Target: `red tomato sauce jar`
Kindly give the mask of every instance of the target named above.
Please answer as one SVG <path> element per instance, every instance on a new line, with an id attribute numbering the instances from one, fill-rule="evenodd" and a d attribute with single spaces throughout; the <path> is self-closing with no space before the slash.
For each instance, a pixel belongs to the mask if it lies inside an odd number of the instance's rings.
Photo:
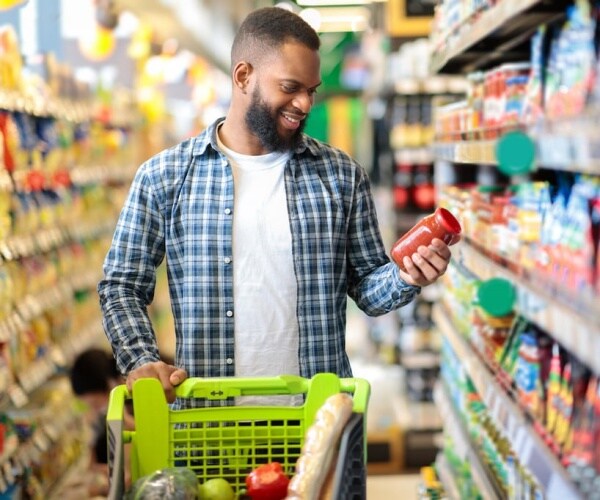
<path id="1" fill-rule="evenodd" d="M 443 241 L 449 246 L 456 241 L 457 237 L 461 232 L 461 226 L 459 222 L 450 211 L 439 206 L 434 213 L 426 216 L 402 236 L 393 246 L 391 252 L 391 257 L 403 272 L 407 272 L 403 262 L 403 256 L 411 257 L 416 252 L 419 246 L 429 246 L 435 237 Z"/>

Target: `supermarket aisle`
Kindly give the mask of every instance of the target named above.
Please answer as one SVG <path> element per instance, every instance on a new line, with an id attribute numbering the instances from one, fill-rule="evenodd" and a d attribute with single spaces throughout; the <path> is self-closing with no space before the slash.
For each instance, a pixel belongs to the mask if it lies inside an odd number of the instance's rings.
<path id="1" fill-rule="evenodd" d="M 367 478 L 367 500 L 386 500 L 393 499 L 411 500 L 419 498 L 417 494 L 420 477 L 418 474 L 403 474 L 401 475 L 380 475 L 374 476 L 372 475 Z"/>

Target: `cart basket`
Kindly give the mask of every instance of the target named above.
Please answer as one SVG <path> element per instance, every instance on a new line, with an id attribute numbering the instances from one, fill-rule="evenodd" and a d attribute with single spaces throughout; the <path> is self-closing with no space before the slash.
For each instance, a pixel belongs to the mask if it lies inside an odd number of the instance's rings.
<path id="1" fill-rule="evenodd" d="M 135 382 L 131 395 L 124 384 L 112 389 L 107 416 L 108 454 L 110 489 L 108 499 L 121 500 L 125 492 L 125 468 L 129 468 L 131 482 L 165 467 L 185 467 L 195 472 L 200 483 L 212 478 L 224 478 L 231 484 L 238 495 L 244 491 L 246 475 L 260 465 L 271 462 L 280 462 L 289 478 L 294 475 L 296 461 L 300 456 L 306 432 L 313 422 L 316 412 L 330 396 L 342 392 L 353 395 L 353 415 L 345 427 L 340 442 L 335 468 L 333 498 L 339 500 L 360 500 L 366 497 L 366 477 L 365 414 L 370 393 L 370 385 L 366 380 L 355 378 L 338 378 L 335 374 L 321 373 L 310 379 L 288 375 L 252 378 L 189 378 L 176 388 L 177 397 L 217 401 L 239 396 L 304 395 L 304 403 L 299 406 L 218 406 L 186 409 L 171 409 L 160 383 L 157 379 L 140 379 Z M 125 401 L 133 399 L 135 431 L 124 430 Z M 129 447 L 129 464 L 125 463 L 125 446 Z"/>

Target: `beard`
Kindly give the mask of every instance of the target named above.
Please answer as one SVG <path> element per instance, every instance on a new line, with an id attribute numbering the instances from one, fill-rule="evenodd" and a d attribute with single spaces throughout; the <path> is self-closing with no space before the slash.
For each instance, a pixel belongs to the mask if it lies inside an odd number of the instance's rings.
<path id="1" fill-rule="evenodd" d="M 245 115 L 245 123 L 250 130 L 259 140 L 264 148 L 271 152 L 293 149 L 300 141 L 306 120 L 302 120 L 299 127 L 295 130 L 293 134 L 287 137 L 280 134 L 277 128 L 277 118 L 280 110 L 274 110 L 263 100 L 258 87 L 253 91 L 251 103 Z"/>

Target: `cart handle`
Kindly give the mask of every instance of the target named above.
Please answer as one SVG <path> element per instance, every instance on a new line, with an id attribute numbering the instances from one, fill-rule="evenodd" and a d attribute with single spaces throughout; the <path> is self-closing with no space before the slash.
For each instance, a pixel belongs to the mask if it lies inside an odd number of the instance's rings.
<path id="1" fill-rule="evenodd" d="M 247 378 L 242 377 L 206 378 L 188 378 L 176 387 L 176 396 L 186 398 L 202 398 L 212 400 L 220 400 L 238 396 L 257 395 L 275 395 L 298 394 L 309 392 L 309 381 L 301 377 L 292 375 L 282 375 L 273 377 Z"/>
<path id="2" fill-rule="evenodd" d="M 277 395 L 304 394 L 308 393 L 311 385 L 311 380 L 300 376 L 292 375 L 279 375 L 281 376 L 252 378 L 236 377 L 212 378 L 188 378 L 176 387 L 176 396 L 184 398 L 202 398 L 210 400 L 223 400 L 230 397 L 254 395 Z M 339 379 L 341 392 L 352 393 L 354 402 L 354 410 L 361 413 L 366 412 L 370 391 L 370 384 L 365 379 L 351 378 Z"/>

